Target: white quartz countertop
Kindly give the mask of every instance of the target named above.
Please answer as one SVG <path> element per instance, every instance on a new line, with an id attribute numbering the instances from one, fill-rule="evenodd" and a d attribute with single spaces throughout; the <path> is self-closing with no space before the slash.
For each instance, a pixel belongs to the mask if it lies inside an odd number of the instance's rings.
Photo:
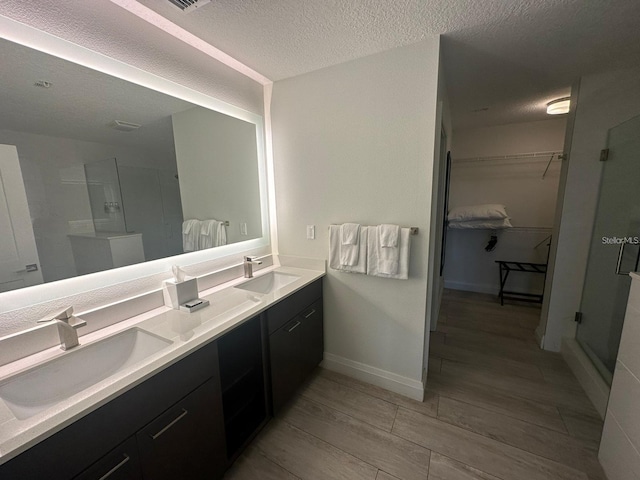
<path id="1" fill-rule="evenodd" d="M 45 410 L 23 420 L 17 419 L 4 401 L 0 398 L 0 465 L 125 392 L 247 320 L 255 316 L 291 294 L 325 275 L 325 270 L 312 270 L 283 266 L 272 266 L 255 273 L 256 278 L 274 271 L 299 276 L 296 280 L 273 292 L 265 294 L 255 293 L 234 287 L 248 280 L 239 278 L 200 293 L 200 297 L 210 301 L 210 305 L 195 312 L 189 313 L 162 307 L 86 335 L 80 338 L 81 345 L 67 352 L 55 347 L 0 367 L 0 385 L 11 376 L 62 355 L 69 355 L 81 348 L 125 330 L 136 327 L 171 341 L 170 345 L 140 362 L 118 372 Z"/>

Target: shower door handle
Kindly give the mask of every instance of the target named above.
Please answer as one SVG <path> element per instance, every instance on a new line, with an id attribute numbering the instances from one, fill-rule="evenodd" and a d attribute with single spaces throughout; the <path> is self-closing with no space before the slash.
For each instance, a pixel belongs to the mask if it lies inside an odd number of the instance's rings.
<path id="1" fill-rule="evenodd" d="M 616 268 L 616 272 L 614 272 L 618 275 L 627 275 L 630 273 L 628 272 L 620 272 L 622 262 L 624 253 L 624 250 L 627 243 L 625 239 L 621 244 L 620 247 Z"/>

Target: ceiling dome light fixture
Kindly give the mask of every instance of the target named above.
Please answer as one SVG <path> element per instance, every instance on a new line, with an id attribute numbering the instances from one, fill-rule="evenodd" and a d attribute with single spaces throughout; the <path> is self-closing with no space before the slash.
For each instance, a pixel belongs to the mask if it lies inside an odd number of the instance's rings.
<path id="1" fill-rule="evenodd" d="M 557 99 L 547 103 L 547 108 L 546 113 L 551 115 L 555 115 L 564 114 L 568 113 L 570 109 L 570 97 L 565 97 L 563 98 Z"/>

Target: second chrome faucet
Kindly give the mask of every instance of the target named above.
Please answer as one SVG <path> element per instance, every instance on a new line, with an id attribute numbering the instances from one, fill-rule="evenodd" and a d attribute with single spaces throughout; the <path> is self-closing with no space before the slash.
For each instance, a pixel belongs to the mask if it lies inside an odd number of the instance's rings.
<path id="1" fill-rule="evenodd" d="M 253 265 L 258 265 L 262 264 L 262 261 L 257 260 L 257 257 L 246 256 L 245 255 L 243 264 L 244 266 L 244 277 L 247 278 L 252 278 L 253 276 Z"/>

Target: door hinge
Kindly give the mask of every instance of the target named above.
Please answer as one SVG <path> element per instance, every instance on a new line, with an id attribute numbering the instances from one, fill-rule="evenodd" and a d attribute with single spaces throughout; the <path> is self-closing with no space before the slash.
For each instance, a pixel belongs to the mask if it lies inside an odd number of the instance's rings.
<path id="1" fill-rule="evenodd" d="M 576 312 L 575 314 L 574 321 L 579 324 L 581 324 L 582 320 L 582 312 Z"/>
<path id="2" fill-rule="evenodd" d="M 602 149 L 600 153 L 600 159 L 598 159 L 602 162 L 607 161 L 609 154 L 609 150 L 608 148 L 606 149 Z"/>

